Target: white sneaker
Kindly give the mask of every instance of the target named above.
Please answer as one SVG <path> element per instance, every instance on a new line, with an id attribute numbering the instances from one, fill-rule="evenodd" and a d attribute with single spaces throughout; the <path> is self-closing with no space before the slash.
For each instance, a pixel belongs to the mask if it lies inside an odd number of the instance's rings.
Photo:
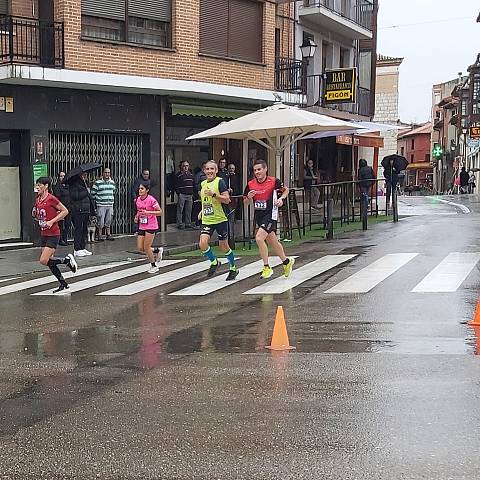
<path id="1" fill-rule="evenodd" d="M 88 255 L 89 254 L 86 254 L 84 250 L 80 250 L 78 251 L 74 251 L 74 256 L 77 257 L 84 257 Z"/>
<path id="2" fill-rule="evenodd" d="M 159 250 L 156 256 L 156 262 L 161 261 L 163 259 L 163 255 L 164 249 L 163 247 L 159 247 Z"/>
<path id="3" fill-rule="evenodd" d="M 89 251 L 85 249 L 81 251 L 83 251 L 86 257 L 87 256 L 93 255 L 92 252 Z"/>
<path id="4" fill-rule="evenodd" d="M 150 274 L 155 274 L 159 272 L 159 267 L 155 266 L 156 267 L 152 267 L 146 272 Z"/>

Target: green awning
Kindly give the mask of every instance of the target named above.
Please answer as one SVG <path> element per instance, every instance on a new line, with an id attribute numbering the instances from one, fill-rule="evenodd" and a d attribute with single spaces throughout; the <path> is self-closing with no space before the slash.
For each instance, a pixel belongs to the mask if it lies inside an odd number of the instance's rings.
<path id="1" fill-rule="evenodd" d="M 205 106 L 182 104 L 172 104 L 171 107 L 173 116 L 180 115 L 202 117 L 210 117 L 226 119 L 235 119 L 252 112 L 246 110 L 234 109 L 211 106 Z"/>

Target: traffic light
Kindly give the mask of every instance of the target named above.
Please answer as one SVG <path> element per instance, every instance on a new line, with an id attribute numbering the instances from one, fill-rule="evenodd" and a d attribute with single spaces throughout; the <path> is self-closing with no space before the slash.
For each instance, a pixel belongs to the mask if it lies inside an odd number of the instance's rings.
<path id="1" fill-rule="evenodd" d="M 435 158 L 439 158 L 442 157 L 443 153 L 443 149 L 442 148 L 439 144 L 435 144 L 432 152 L 432 156 Z"/>

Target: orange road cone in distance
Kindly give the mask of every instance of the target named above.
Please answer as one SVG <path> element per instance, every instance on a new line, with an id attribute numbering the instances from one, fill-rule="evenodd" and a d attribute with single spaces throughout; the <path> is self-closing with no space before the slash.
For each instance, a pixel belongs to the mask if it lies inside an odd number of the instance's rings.
<path id="1" fill-rule="evenodd" d="M 295 347 L 290 346 L 289 341 L 286 325 L 283 308 L 282 306 L 278 306 L 277 309 L 275 321 L 272 338 L 271 345 L 265 347 L 271 350 L 279 351 L 283 351 L 295 349 Z"/>
<path id="2" fill-rule="evenodd" d="M 475 326 L 480 326 L 480 302 L 479 300 L 475 313 L 474 318 L 473 320 L 468 322 L 468 325 Z"/>

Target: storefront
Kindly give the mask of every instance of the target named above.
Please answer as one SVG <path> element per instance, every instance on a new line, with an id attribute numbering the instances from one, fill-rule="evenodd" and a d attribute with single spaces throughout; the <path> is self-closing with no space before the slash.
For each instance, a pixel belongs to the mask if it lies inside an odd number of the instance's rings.
<path id="1" fill-rule="evenodd" d="M 433 187 L 433 166 L 428 162 L 417 162 L 415 163 L 410 163 L 407 167 L 407 177 L 406 186 L 409 187 L 419 186 L 420 187 Z"/>

